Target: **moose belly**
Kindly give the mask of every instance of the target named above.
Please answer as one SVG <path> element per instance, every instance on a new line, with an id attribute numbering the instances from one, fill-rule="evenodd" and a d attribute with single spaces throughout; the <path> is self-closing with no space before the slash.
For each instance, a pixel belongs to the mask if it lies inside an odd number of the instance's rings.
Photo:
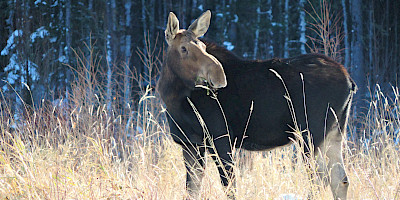
<path id="1" fill-rule="evenodd" d="M 276 147 L 284 146 L 291 143 L 291 141 L 289 138 L 293 135 L 284 132 L 280 133 L 272 133 L 266 132 L 263 134 L 258 134 L 251 136 L 248 137 L 243 140 L 242 148 L 248 150 L 255 151 L 259 151 L 272 149 Z"/>

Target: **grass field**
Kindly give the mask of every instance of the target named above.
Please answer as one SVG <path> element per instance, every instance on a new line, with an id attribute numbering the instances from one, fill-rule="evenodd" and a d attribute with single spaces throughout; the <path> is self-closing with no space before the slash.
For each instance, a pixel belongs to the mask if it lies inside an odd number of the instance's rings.
<path id="1" fill-rule="evenodd" d="M 107 111 L 106 106 L 99 103 L 85 104 L 85 100 L 74 96 L 75 105 L 65 109 L 62 103 L 40 105 L 22 119 L 15 119 L 5 101 L 0 101 L 0 199 L 182 199 L 187 195 L 185 189 L 185 172 L 181 148 L 171 140 L 165 120 L 165 113 L 155 92 L 148 88 L 143 94 L 139 104 L 139 109 L 128 116 L 121 116 Z M 354 133 L 350 122 L 350 136 L 344 144 L 345 167 L 350 179 L 349 199 L 400 199 L 400 178 L 399 131 L 400 127 L 398 89 L 394 87 L 394 98 L 390 99 L 381 93 L 378 88 L 370 104 L 369 113 L 362 122 L 368 127 L 364 133 Z M 302 162 L 295 159 L 296 155 L 292 145 L 265 152 L 243 152 L 235 165 L 237 176 L 238 199 L 300 199 L 304 199 L 312 192 L 315 199 L 332 199 L 330 189 L 318 187 L 308 180 L 308 173 Z M 201 197 L 209 199 L 225 199 L 224 191 L 220 183 L 216 167 L 210 158 L 207 158 L 206 174 L 202 184 Z"/>

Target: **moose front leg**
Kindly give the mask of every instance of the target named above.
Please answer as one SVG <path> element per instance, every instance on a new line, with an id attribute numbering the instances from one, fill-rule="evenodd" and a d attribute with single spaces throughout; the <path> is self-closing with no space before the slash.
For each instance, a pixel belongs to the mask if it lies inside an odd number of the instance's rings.
<path id="1" fill-rule="evenodd" d="M 205 148 L 203 147 L 198 147 L 197 145 L 189 144 L 184 144 L 183 146 L 182 144 L 183 150 L 183 154 L 187 173 L 186 178 L 186 189 L 190 197 L 190 199 L 198 199 L 199 197 L 199 191 L 200 193 L 202 179 L 204 175 L 204 156 Z"/>
<path id="2" fill-rule="evenodd" d="M 226 194 L 229 200 L 230 199 L 236 199 L 236 191 L 235 176 L 233 166 L 233 161 L 231 151 L 232 153 L 232 148 L 227 137 L 223 137 L 218 139 L 214 141 L 214 147 L 213 147 L 209 150 L 217 166 L 221 180 L 222 183 L 225 188 Z"/>

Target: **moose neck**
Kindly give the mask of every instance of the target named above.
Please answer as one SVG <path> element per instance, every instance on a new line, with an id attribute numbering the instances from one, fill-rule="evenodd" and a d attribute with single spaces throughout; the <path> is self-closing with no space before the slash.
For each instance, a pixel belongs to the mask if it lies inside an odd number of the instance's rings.
<path id="1" fill-rule="evenodd" d="M 158 90 L 159 92 L 161 97 L 166 105 L 168 109 L 176 109 L 175 107 L 180 105 L 180 103 L 177 103 L 186 100 L 186 97 L 190 96 L 191 89 L 187 87 L 186 86 L 183 82 L 170 68 L 166 63 L 163 67 L 162 71 L 161 76 L 158 82 Z"/>

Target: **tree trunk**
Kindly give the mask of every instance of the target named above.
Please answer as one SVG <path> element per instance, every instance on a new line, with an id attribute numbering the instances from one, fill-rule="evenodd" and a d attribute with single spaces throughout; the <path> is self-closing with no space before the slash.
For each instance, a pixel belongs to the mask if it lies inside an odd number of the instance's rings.
<path id="1" fill-rule="evenodd" d="M 260 4 L 261 4 L 260 0 L 258 0 L 257 9 L 256 11 L 257 15 L 257 20 L 255 35 L 254 44 L 253 55 L 253 59 L 256 59 L 257 57 L 258 45 L 259 41 L 260 21 L 261 13 Z"/>
<path id="2" fill-rule="evenodd" d="M 113 0 L 107 0 L 106 5 L 107 25 L 106 47 L 107 51 L 107 57 L 106 55 L 107 63 L 107 89 L 106 100 L 107 110 L 109 114 L 111 114 L 112 104 L 112 67 L 115 61 L 114 62 L 115 54 L 115 49 L 113 49 L 114 46 L 113 41 L 114 31 L 113 33 L 114 22 L 112 4 L 114 3 L 115 6 L 115 1 Z"/>
<path id="3" fill-rule="evenodd" d="M 400 52 L 399 51 L 400 47 L 399 43 L 399 39 L 398 24 L 399 26 L 398 18 L 398 14 L 400 11 L 400 5 L 399 1 L 395 1 L 394 5 L 395 11 L 394 9 L 394 13 L 396 13 L 394 17 L 394 34 L 395 40 L 394 45 L 395 43 L 394 52 L 394 67 L 395 65 L 397 69 L 395 72 L 396 76 L 396 80 L 397 80 L 400 72 L 400 67 L 399 56 Z"/>
<path id="4" fill-rule="evenodd" d="M 141 12 L 142 18 L 143 36 L 143 52 L 146 56 L 147 52 L 146 47 L 147 43 L 146 41 L 147 37 L 147 33 L 148 29 L 146 19 L 146 7 L 145 0 L 142 0 L 141 2 L 142 4 L 142 8 Z M 143 71 L 141 70 L 138 71 L 145 74 L 149 73 L 148 72 L 148 68 L 145 66 L 143 66 Z"/>
<path id="5" fill-rule="evenodd" d="M 268 31 L 268 35 L 267 40 L 269 44 L 268 45 L 268 50 L 269 58 L 275 57 L 274 56 L 274 42 L 273 44 L 274 38 L 273 40 L 274 34 L 272 29 L 273 15 L 272 10 L 273 12 L 272 4 L 271 0 L 268 0 L 268 4 L 269 8 L 267 12 L 267 21 L 269 25 Z"/>
<path id="6" fill-rule="evenodd" d="M 300 14 L 300 18 L 299 22 L 300 40 L 299 38 L 301 54 L 307 54 L 305 45 L 307 41 L 306 38 L 306 27 L 305 12 L 304 8 L 305 0 L 300 0 L 299 3 Z"/>
<path id="7" fill-rule="evenodd" d="M 367 113 L 365 99 L 366 101 L 366 91 L 367 93 L 366 86 L 367 88 L 366 81 L 365 67 L 363 51 L 364 47 L 363 38 L 363 23 L 361 6 L 362 4 L 361 0 L 352 0 L 351 3 L 352 3 L 351 8 L 353 34 L 352 37 L 352 57 L 353 77 L 358 86 L 359 89 L 355 96 L 356 104 L 355 108 L 358 116 L 362 116 L 362 113 Z"/>
<path id="8" fill-rule="evenodd" d="M 391 59 L 389 51 L 390 45 L 389 41 L 390 31 L 390 16 L 389 14 L 391 10 L 389 7 L 389 0 L 386 0 L 385 5 L 386 6 L 385 13 L 386 24 L 385 24 L 387 32 L 389 33 L 385 34 L 385 46 L 384 67 L 390 72 L 386 74 L 389 75 L 385 81 L 393 80 L 391 78 L 392 75 L 390 70 L 391 68 L 389 61 Z"/>
<path id="9" fill-rule="evenodd" d="M 373 53 L 374 49 L 373 46 L 374 30 L 373 22 L 374 24 L 373 16 L 374 4 L 374 0 L 370 0 L 369 2 L 368 21 L 369 25 L 368 30 L 368 61 L 369 71 L 371 72 L 370 83 L 374 83 L 378 75 L 379 77 L 379 73 L 375 71 L 373 60 Z"/>
<path id="10" fill-rule="evenodd" d="M 130 76 L 131 78 L 130 70 L 129 65 L 130 67 L 131 49 L 131 29 L 132 27 L 131 16 L 132 0 L 126 0 L 125 5 L 125 14 L 126 18 L 125 20 L 126 24 L 125 31 L 125 55 L 124 76 L 124 103 L 123 101 L 124 107 L 124 111 L 125 115 L 129 114 L 129 108 L 128 104 L 130 103 L 131 92 L 130 87 Z"/>
<path id="11" fill-rule="evenodd" d="M 87 51 L 88 51 L 86 58 L 86 79 L 88 84 L 88 88 L 86 88 L 86 98 L 89 104 L 91 104 L 93 99 L 93 87 L 92 83 L 93 83 L 91 74 L 92 72 L 93 58 L 93 54 L 92 50 L 93 50 L 91 38 L 91 26 L 89 26 L 87 33 L 87 38 L 86 42 L 88 47 Z M 92 16 L 93 12 L 93 0 L 89 0 L 88 5 L 89 16 Z M 89 19 L 91 23 L 92 22 L 92 18 L 90 17 Z"/>
<path id="12" fill-rule="evenodd" d="M 66 0 L 66 13 L 65 17 L 66 29 L 66 48 L 65 52 L 66 60 L 65 60 L 67 64 L 70 64 L 71 56 L 71 44 L 72 40 L 71 23 L 71 0 Z M 67 101 L 69 98 L 70 92 L 71 94 L 69 83 L 70 85 L 71 77 L 71 71 L 69 67 L 66 67 L 66 78 L 65 82 L 66 92 L 65 97 Z"/>
<path id="13" fill-rule="evenodd" d="M 345 67 L 349 68 L 350 66 L 350 51 L 349 36 L 350 32 L 348 30 L 348 15 L 346 7 L 346 0 L 341 0 L 342 5 L 343 9 L 343 18 L 344 36 L 344 43 L 345 47 L 344 50 L 345 56 L 344 63 Z"/>
<path id="14" fill-rule="evenodd" d="M 289 56 L 289 20 L 288 22 L 289 16 L 289 0 L 285 0 L 285 10 L 284 23 L 285 33 L 284 31 L 285 36 L 284 43 L 284 58 L 288 58 Z"/>

